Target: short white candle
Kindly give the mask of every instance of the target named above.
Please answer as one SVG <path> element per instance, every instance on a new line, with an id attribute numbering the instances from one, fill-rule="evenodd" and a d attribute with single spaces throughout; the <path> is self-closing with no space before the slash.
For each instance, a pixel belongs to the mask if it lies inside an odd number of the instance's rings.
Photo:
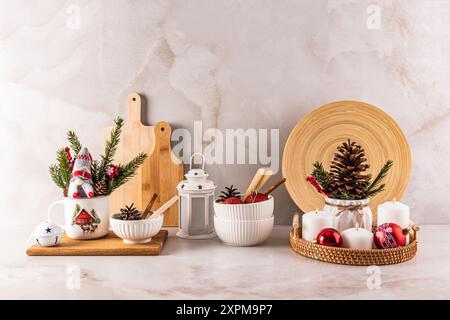
<path id="1" fill-rule="evenodd" d="M 373 233 L 363 228 L 355 227 L 356 228 L 345 229 L 341 234 L 343 238 L 343 247 L 347 248 L 358 249 L 372 249 L 373 245 Z"/>
<path id="2" fill-rule="evenodd" d="M 306 212 L 308 213 L 303 214 L 302 219 L 302 237 L 304 240 L 311 241 L 316 240 L 317 236 L 319 232 L 326 228 L 332 228 L 333 224 L 332 219 L 330 214 L 325 212 L 315 210 L 317 211 Z"/>
<path id="3" fill-rule="evenodd" d="M 408 228 L 410 223 L 410 210 L 408 206 L 398 201 L 393 201 L 385 202 L 378 206 L 378 212 L 377 225 L 379 226 L 385 223 L 393 223 L 397 224 L 403 228 Z"/>

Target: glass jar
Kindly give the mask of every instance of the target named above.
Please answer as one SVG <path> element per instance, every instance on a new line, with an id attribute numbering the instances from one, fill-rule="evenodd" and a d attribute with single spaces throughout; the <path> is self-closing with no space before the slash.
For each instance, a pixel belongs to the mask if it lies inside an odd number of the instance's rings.
<path id="1" fill-rule="evenodd" d="M 369 199 L 353 200 L 344 200 L 328 198 L 325 198 L 324 212 L 330 212 L 334 227 L 337 231 L 341 232 L 347 229 L 358 226 L 372 232 L 372 213 L 369 204 Z"/>

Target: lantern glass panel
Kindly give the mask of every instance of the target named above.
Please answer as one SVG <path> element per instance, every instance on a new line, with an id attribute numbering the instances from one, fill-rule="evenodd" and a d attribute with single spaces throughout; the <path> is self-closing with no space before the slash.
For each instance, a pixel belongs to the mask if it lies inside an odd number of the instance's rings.
<path id="1" fill-rule="evenodd" d="M 193 235 L 200 235 L 205 234 L 206 231 L 207 233 L 207 227 L 205 224 L 205 200 L 207 200 L 203 197 L 192 197 L 191 200 L 192 201 L 191 206 L 191 215 L 192 219 L 191 221 L 189 233 Z"/>
<path id="2" fill-rule="evenodd" d="M 187 214 L 189 209 L 188 205 L 189 205 L 188 201 L 188 197 L 184 196 L 180 196 L 180 207 L 179 209 L 181 214 L 180 215 L 180 229 L 186 230 L 187 232 L 189 227 Z"/>

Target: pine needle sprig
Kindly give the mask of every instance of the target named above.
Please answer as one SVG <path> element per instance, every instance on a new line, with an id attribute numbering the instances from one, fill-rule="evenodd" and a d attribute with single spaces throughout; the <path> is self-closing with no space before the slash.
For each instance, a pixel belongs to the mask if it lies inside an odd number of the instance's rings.
<path id="1" fill-rule="evenodd" d="M 111 193 L 122 185 L 127 182 L 135 175 L 137 170 L 144 162 L 147 158 L 147 155 L 145 153 L 141 153 L 138 155 L 128 163 L 125 165 L 119 165 L 119 175 L 116 179 L 108 181 L 108 192 Z"/>
<path id="2" fill-rule="evenodd" d="M 91 172 L 93 184 L 98 183 L 96 182 L 101 181 L 100 172 L 100 166 L 99 161 L 95 160 L 94 160 L 91 165 Z"/>
<path id="3" fill-rule="evenodd" d="M 67 153 L 66 153 L 65 149 L 59 149 L 57 152 L 57 161 L 59 165 L 61 177 L 62 181 L 68 186 L 70 182 L 71 176 L 71 172 L 70 163 L 67 157 Z"/>
<path id="4" fill-rule="evenodd" d="M 70 147 L 77 156 L 82 147 L 78 137 L 74 131 L 68 131 L 67 134 L 67 138 L 70 144 Z"/>
<path id="5" fill-rule="evenodd" d="M 328 193 L 330 190 L 330 186 L 333 181 L 332 177 L 331 177 L 330 173 L 325 170 L 322 163 L 317 161 L 313 164 L 313 168 L 314 168 L 311 174 L 316 180 L 320 185 L 325 193 Z"/>
<path id="6" fill-rule="evenodd" d="M 120 139 L 122 129 L 124 121 L 122 118 L 118 117 L 115 120 L 115 127 L 112 129 L 109 140 L 106 142 L 104 155 L 101 155 L 101 161 L 99 166 L 100 168 L 100 172 L 104 172 L 106 170 L 106 166 L 112 163 L 115 154 L 117 150 Z"/>
<path id="7" fill-rule="evenodd" d="M 58 165 L 50 165 L 49 168 L 49 172 L 53 181 L 59 188 L 63 189 L 66 187 L 61 177 L 60 171 Z"/>
<path id="8" fill-rule="evenodd" d="M 64 148 L 62 148 L 57 150 L 57 163 L 49 166 L 49 172 L 53 181 L 57 186 L 63 190 L 64 195 L 66 196 L 69 185 L 71 177 L 71 172 L 70 163 L 67 157 L 67 154 Z"/>
<path id="9" fill-rule="evenodd" d="M 388 160 L 381 169 L 377 176 L 373 180 L 368 188 L 366 192 L 366 197 L 372 197 L 384 190 L 385 185 L 383 184 L 380 185 L 381 181 L 386 177 L 393 164 L 393 160 Z"/>

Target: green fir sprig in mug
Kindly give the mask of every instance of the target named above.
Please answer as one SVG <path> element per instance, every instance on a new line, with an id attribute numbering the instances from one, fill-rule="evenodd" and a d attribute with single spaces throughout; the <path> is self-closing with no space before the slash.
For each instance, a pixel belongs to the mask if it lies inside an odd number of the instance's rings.
<path id="1" fill-rule="evenodd" d="M 92 181 L 94 189 L 94 193 L 95 197 L 108 195 L 131 179 L 136 173 L 138 169 L 148 157 L 145 153 L 140 153 L 127 164 L 114 164 L 113 159 L 118 147 L 124 122 L 122 118 L 118 117 L 115 120 L 115 126 L 111 132 L 111 134 L 105 145 L 104 154 L 100 156 L 100 160 L 92 161 L 91 169 Z M 75 132 L 68 130 L 67 136 L 69 147 L 57 149 L 57 162 L 49 167 L 50 176 L 56 185 L 61 188 L 65 197 L 67 197 L 74 164 L 77 155 L 82 150 L 82 146 Z"/>
<path id="2" fill-rule="evenodd" d="M 349 139 L 338 147 L 330 166 L 330 171 L 326 170 L 321 162 L 315 162 L 313 165 L 313 170 L 310 175 L 305 179 L 321 194 L 330 198 L 344 200 L 358 200 L 370 198 L 380 193 L 385 189 L 385 184 L 381 182 L 387 175 L 393 164 L 393 161 L 388 160 L 373 180 L 371 174 L 365 173 L 369 166 L 366 162 L 365 152 L 363 148 L 355 142 Z"/>

